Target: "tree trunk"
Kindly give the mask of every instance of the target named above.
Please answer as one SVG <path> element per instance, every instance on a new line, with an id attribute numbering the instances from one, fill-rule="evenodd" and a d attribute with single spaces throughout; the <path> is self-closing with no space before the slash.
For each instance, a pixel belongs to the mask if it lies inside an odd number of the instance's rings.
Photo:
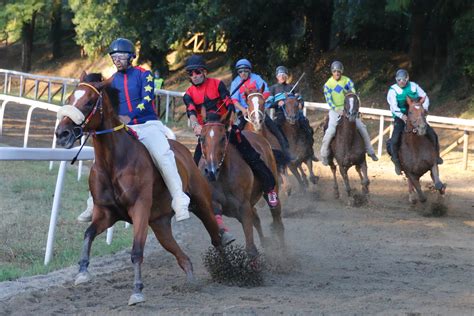
<path id="1" fill-rule="evenodd" d="M 23 23 L 22 30 L 22 71 L 27 72 L 31 70 L 31 57 L 33 49 L 33 45 L 34 33 L 35 26 L 36 12 L 34 12 L 32 16 L 31 21 Z"/>
<path id="2" fill-rule="evenodd" d="M 333 7 L 332 0 L 324 0 L 305 8 L 306 13 L 306 26 L 305 39 L 306 47 L 312 55 L 321 53 L 329 50 L 332 15 Z"/>
<path id="3" fill-rule="evenodd" d="M 50 36 L 52 44 L 52 59 L 56 59 L 62 56 L 61 40 L 62 40 L 62 0 L 53 0 L 52 9 L 53 10 L 51 18 L 51 31 Z"/>

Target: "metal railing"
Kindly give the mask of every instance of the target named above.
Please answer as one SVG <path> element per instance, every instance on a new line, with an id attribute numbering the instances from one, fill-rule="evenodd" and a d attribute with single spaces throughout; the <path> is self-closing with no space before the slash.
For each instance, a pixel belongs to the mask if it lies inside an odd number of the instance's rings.
<path id="1" fill-rule="evenodd" d="M 37 100 L 43 100 L 49 103 L 63 104 L 68 92 L 72 90 L 80 80 L 68 78 L 37 75 L 16 71 L 0 69 L 0 90 L 4 94 L 5 94 Z"/>

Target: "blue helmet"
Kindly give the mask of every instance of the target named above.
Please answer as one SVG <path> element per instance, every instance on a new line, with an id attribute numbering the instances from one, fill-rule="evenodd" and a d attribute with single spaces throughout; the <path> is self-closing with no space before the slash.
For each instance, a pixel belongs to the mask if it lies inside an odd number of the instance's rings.
<path id="1" fill-rule="evenodd" d="M 136 57 L 135 52 L 135 48 L 133 44 L 130 40 L 123 38 L 118 38 L 112 42 L 109 48 L 109 54 L 111 54 L 119 52 L 124 53 L 128 53 L 134 58 Z"/>
<path id="2" fill-rule="evenodd" d="M 252 69 L 252 66 L 249 60 L 245 59 L 239 59 L 235 65 L 235 67 L 237 70 L 246 68 L 248 69 Z"/>

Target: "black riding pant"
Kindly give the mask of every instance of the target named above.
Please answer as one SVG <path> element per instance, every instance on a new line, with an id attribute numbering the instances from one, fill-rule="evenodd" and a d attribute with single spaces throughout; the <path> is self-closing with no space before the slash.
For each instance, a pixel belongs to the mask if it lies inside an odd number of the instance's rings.
<path id="1" fill-rule="evenodd" d="M 241 155 L 244 160 L 249 166 L 256 177 L 262 182 L 263 190 L 266 193 L 274 189 L 276 184 L 275 179 L 271 171 L 265 163 L 261 158 L 259 153 L 252 147 L 250 143 L 247 139 L 240 131 L 237 126 L 233 125 L 229 137 L 229 142 L 234 145 Z M 197 166 L 202 156 L 202 151 L 200 142 L 198 142 L 194 154 L 194 160 Z"/>

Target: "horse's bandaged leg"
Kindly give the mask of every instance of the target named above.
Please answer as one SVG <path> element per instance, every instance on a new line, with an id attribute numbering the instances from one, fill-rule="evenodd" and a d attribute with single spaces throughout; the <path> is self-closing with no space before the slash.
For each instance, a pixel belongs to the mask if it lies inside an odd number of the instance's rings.
<path id="1" fill-rule="evenodd" d="M 327 128 L 322 141 L 321 150 L 321 155 L 322 159 L 327 159 L 327 158 L 329 154 L 329 146 L 332 140 L 336 133 L 336 130 L 340 116 L 335 111 L 331 110 L 330 109 L 329 114 L 328 128 Z"/>
<path id="2" fill-rule="evenodd" d="M 366 149 L 366 152 L 370 155 L 375 154 L 373 147 L 371 143 L 370 135 L 368 133 L 366 125 L 358 118 L 356 120 L 356 125 L 357 129 L 362 137 L 364 141 Z"/>
<path id="3" fill-rule="evenodd" d="M 133 125 L 133 129 L 137 132 L 139 139 L 145 146 L 148 150 L 155 164 L 163 178 L 172 197 L 172 207 L 175 211 L 177 220 L 189 218 L 188 208 L 190 201 L 189 197 L 183 192 L 183 187 L 180 175 L 179 175 L 174 154 L 169 145 L 168 141 L 163 133 L 162 127 L 162 123 L 158 121 L 149 121 L 144 124 Z"/>

